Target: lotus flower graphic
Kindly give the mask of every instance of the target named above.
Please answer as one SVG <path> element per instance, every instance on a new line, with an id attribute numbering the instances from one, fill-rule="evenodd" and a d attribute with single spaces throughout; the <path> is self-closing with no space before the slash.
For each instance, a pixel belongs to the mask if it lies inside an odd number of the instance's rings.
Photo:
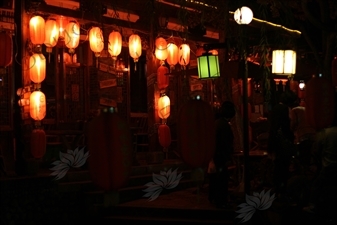
<path id="1" fill-rule="evenodd" d="M 57 160 L 51 164 L 55 166 L 54 167 L 49 169 L 55 171 L 50 174 L 52 176 L 56 176 L 55 179 L 58 180 L 64 177 L 69 169 L 71 168 L 69 167 L 78 168 L 84 165 L 86 161 L 89 156 L 89 152 L 84 153 L 84 146 L 83 148 L 79 150 L 78 146 L 74 151 L 72 150 L 67 150 L 67 153 L 64 153 L 60 152 L 59 154 L 60 160 Z"/>
<path id="2" fill-rule="evenodd" d="M 164 188 L 167 189 L 172 189 L 176 187 L 179 183 L 179 182 L 182 177 L 182 173 L 181 172 L 178 176 L 177 173 L 177 168 L 172 173 L 172 169 L 170 169 L 166 172 L 167 171 L 161 171 L 159 175 L 153 173 L 152 178 L 153 176 L 153 182 L 149 182 L 144 186 L 148 187 L 142 191 L 146 192 L 148 192 L 142 196 L 145 197 L 149 197 L 148 201 L 152 201 L 156 199 L 160 194 Z"/>
<path id="3" fill-rule="evenodd" d="M 236 218 L 242 218 L 240 222 L 239 223 L 247 222 L 247 221 L 251 219 L 256 210 L 264 210 L 269 209 L 272 204 L 272 203 L 275 199 L 275 192 L 271 197 L 270 194 L 270 189 L 266 192 L 263 190 L 260 194 L 254 191 L 253 196 L 251 196 L 246 194 L 246 203 L 241 203 L 238 207 L 242 208 L 235 212 L 240 213 Z"/>

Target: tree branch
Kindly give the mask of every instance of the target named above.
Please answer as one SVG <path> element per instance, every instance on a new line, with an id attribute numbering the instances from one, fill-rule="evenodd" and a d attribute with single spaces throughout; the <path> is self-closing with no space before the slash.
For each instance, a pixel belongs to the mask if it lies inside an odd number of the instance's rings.
<path id="1" fill-rule="evenodd" d="M 319 54 L 317 48 L 312 40 L 305 27 L 302 23 L 303 22 L 299 21 L 297 23 L 300 28 L 302 32 L 303 37 L 304 37 L 308 44 L 314 54 L 314 56 L 318 64 L 318 66 L 321 70 L 323 68 L 322 61 L 319 57 Z"/>

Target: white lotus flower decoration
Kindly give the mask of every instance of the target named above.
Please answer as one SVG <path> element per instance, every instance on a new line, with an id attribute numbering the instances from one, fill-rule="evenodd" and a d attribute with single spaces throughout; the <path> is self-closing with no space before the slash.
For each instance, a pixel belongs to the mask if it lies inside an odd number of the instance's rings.
<path id="1" fill-rule="evenodd" d="M 70 168 L 70 167 L 77 168 L 78 168 L 84 165 L 86 161 L 89 156 L 89 151 L 85 153 L 84 152 L 84 146 L 80 151 L 78 147 L 73 151 L 74 150 L 67 150 L 67 153 L 63 153 L 61 152 L 59 153 L 60 159 L 51 164 L 55 166 L 54 167 L 49 169 L 55 171 L 49 175 L 53 176 L 56 176 L 55 179 L 58 180 L 64 177 Z"/>
<path id="2" fill-rule="evenodd" d="M 239 210 L 235 212 L 240 213 L 236 218 L 242 218 L 240 222 L 238 223 L 242 223 L 246 222 L 251 219 L 256 210 L 265 210 L 271 207 L 272 203 L 275 199 L 275 192 L 271 197 L 270 194 L 270 190 L 269 190 L 265 193 L 264 189 L 260 194 L 256 192 L 253 193 L 253 197 L 246 194 L 246 202 L 248 203 L 243 203 L 238 206 L 238 207 L 242 208 Z"/>
<path id="3" fill-rule="evenodd" d="M 148 192 L 142 196 L 145 197 L 149 197 L 148 201 L 152 201 L 156 199 L 160 194 L 164 188 L 167 189 L 172 189 L 176 187 L 179 183 L 179 182 L 182 177 L 182 173 L 181 172 L 178 176 L 177 173 L 178 168 L 173 171 L 170 168 L 167 172 L 165 171 L 161 171 L 159 176 L 153 173 L 153 182 L 149 182 L 144 186 L 148 186 L 149 187 L 142 191 L 146 192 Z"/>

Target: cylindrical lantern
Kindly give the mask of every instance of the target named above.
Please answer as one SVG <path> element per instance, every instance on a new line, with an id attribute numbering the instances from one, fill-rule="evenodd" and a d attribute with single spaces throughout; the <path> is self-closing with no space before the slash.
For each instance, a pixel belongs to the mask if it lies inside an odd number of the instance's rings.
<path id="1" fill-rule="evenodd" d="M 131 174 L 132 166 L 133 151 L 130 128 L 125 120 L 116 113 L 102 112 L 89 123 L 87 131 L 87 146 L 90 152 L 90 156 L 88 159 L 90 174 L 94 183 L 101 188 L 106 191 L 118 190 L 126 185 Z"/>
<path id="2" fill-rule="evenodd" d="M 179 64 L 184 67 L 188 65 L 190 60 L 190 48 L 188 44 L 181 44 L 179 48 L 178 55 Z"/>
<path id="3" fill-rule="evenodd" d="M 165 124 L 160 124 L 158 128 L 158 134 L 159 142 L 162 147 L 167 148 L 170 146 L 172 140 L 171 139 L 171 134 L 169 126 L 168 126 Z"/>
<path id="4" fill-rule="evenodd" d="M 57 20 L 59 28 L 59 38 L 64 39 L 65 37 L 65 30 L 67 23 L 68 25 L 68 21 L 67 17 L 65 17 L 61 15 L 61 16 L 58 17 Z"/>
<path id="5" fill-rule="evenodd" d="M 0 61 L 0 67 L 5 67 L 9 66 L 12 62 L 12 53 L 13 45 L 12 38 L 8 33 L 4 32 L 0 32 L 0 50 L 1 54 Z"/>
<path id="6" fill-rule="evenodd" d="M 136 34 L 132 34 L 129 38 L 129 52 L 130 56 L 134 59 L 134 62 L 138 62 L 138 60 L 142 53 L 142 49 L 141 38 Z"/>
<path id="7" fill-rule="evenodd" d="M 248 7 L 244 6 L 242 7 L 237 9 L 234 13 L 234 20 L 239 24 L 248 24 L 252 21 L 253 17 L 253 13 L 251 9 Z"/>
<path id="8" fill-rule="evenodd" d="M 177 136 L 178 138 L 178 149 L 182 159 L 189 167 L 195 168 L 207 166 L 214 154 L 215 146 L 215 132 L 214 115 L 211 106 L 206 102 L 202 100 L 188 100 L 180 109 L 177 120 L 178 130 Z"/>
<path id="9" fill-rule="evenodd" d="M 219 63 L 218 57 L 217 55 L 213 55 L 208 53 L 204 53 L 203 55 L 198 57 L 197 59 L 197 63 L 199 79 L 210 79 L 216 78 L 220 76 Z"/>
<path id="10" fill-rule="evenodd" d="M 272 73 L 282 75 L 287 75 L 295 74 L 296 72 L 296 52 L 292 50 L 275 50 L 273 51 L 272 60 Z"/>
<path id="11" fill-rule="evenodd" d="M 167 45 L 168 55 L 166 60 L 167 62 L 170 66 L 171 70 L 173 69 L 178 62 L 179 60 L 179 54 L 178 56 L 179 51 L 178 46 L 173 43 L 170 43 Z"/>
<path id="12" fill-rule="evenodd" d="M 39 159 L 43 157 L 46 151 L 46 135 L 44 130 L 42 129 L 34 129 L 31 134 L 30 145 L 30 150 L 33 157 Z"/>
<path id="13" fill-rule="evenodd" d="M 31 42 L 35 45 L 41 45 L 44 43 L 45 39 L 45 19 L 40 16 L 35 16 L 31 18 L 29 24 L 29 29 Z"/>
<path id="14" fill-rule="evenodd" d="M 305 100 L 306 110 L 305 109 L 307 119 L 309 124 L 316 129 L 319 130 L 330 126 L 333 121 L 335 114 L 334 88 L 329 80 L 323 77 L 319 77 L 313 76 L 306 84 Z"/>
<path id="15" fill-rule="evenodd" d="M 48 19 L 45 24 L 45 38 L 44 43 L 46 46 L 46 50 L 49 54 L 50 53 L 52 52 L 52 48 L 57 44 L 59 37 L 59 26 L 56 20 L 52 18 L 50 19 Z"/>
<path id="16" fill-rule="evenodd" d="M 155 51 L 155 55 L 157 59 L 163 61 L 167 59 L 168 55 L 167 46 L 167 42 L 164 38 L 160 37 L 156 39 L 155 46 L 156 47 Z"/>
<path id="17" fill-rule="evenodd" d="M 117 31 L 113 31 L 109 34 L 109 38 L 108 51 L 111 56 L 113 60 L 117 60 L 117 56 L 121 53 L 122 45 L 122 38 L 121 34 Z"/>
<path id="18" fill-rule="evenodd" d="M 336 89 L 337 92 L 337 57 L 333 57 L 335 58 L 332 61 L 332 66 L 331 70 L 332 76 L 332 81 L 333 85 Z"/>
<path id="19" fill-rule="evenodd" d="M 89 32 L 89 39 L 90 49 L 94 52 L 96 57 L 99 57 L 102 50 L 103 50 L 104 46 L 104 41 L 102 31 L 99 27 L 92 27 Z"/>
<path id="20" fill-rule="evenodd" d="M 79 44 L 80 36 L 80 26 L 78 22 L 74 21 L 71 21 L 66 25 L 65 30 L 65 44 L 68 49 L 69 47 L 69 53 L 73 54 L 75 52 L 75 48 L 77 48 Z"/>
<path id="21" fill-rule="evenodd" d="M 161 96 L 158 100 L 158 116 L 162 119 L 167 119 L 170 115 L 170 98 L 166 95 Z"/>
<path id="22" fill-rule="evenodd" d="M 169 72 L 168 68 L 166 66 L 162 65 L 157 69 L 157 85 L 159 90 L 164 89 L 167 87 L 168 87 L 169 83 L 169 76 L 167 75 Z"/>
<path id="23" fill-rule="evenodd" d="M 35 53 L 30 57 L 29 64 L 29 73 L 31 81 L 35 83 L 40 83 L 45 79 L 46 73 L 46 59 L 43 54 L 39 53 Z"/>
<path id="24" fill-rule="evenodd" d="M 32 119 L 37 120 L 41 120 L 45 117 L 46 113 L 46 99 L 44 93 L 40 91 L 35 91 L 31 93 L 30 98 L 30 115 Z"/>

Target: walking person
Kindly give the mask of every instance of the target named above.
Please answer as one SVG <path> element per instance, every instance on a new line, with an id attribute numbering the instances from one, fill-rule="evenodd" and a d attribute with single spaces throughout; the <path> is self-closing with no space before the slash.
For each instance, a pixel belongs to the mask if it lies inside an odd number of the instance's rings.
<path id="1" fill-rule="evenodd" d="M 216 208 L 223 208 L 227 207 L 228 201 L 228 191 L 229 179 L 228 164 L 231 160 L 231 157 L 234 151 L 234 136 L 231 125 L 230 120 L 236 115 L 235 105 L 229 101 L 224 101 L 221 106 L 219 116 L 215 121 L 216 133 L 216 147 L 214 155 L 210 165 L 214 163 L 215 169 L 210 175 L 209 184 L 209 201 L 216 204 Z"/>

